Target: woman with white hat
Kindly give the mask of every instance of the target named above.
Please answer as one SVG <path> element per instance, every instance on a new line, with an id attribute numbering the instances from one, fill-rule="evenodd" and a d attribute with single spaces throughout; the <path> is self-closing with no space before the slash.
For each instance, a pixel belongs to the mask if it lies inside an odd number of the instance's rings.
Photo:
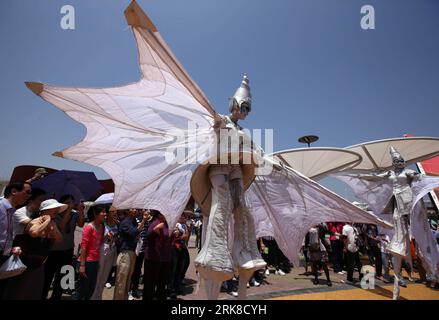
<path id="1" fill-rule="evenodd" d="M 14 246 L 20 247 L 21 251 L 20 259 L 27 267 L 26 271 L 22 274 L 11 279 L 8 284 L 3 299 L 22 300 L 40 300 L 44 284 L 44 264 L 47 258 L 49 250 L 54 243 L 62 239 L 61 233 L 58 229 L 54 219 L 57 214 L 66 210 L 67 205 L 59 203 L 56 199 L 50 199 L 41 202 L 39 216 L 30 221 L 25 229 L 24 234 L 17 235 L 14 241 Z"/>

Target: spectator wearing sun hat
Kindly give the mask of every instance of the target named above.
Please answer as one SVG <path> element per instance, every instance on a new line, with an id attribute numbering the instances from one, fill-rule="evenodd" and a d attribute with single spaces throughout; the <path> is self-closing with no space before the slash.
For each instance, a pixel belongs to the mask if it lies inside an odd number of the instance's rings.
<path id="1" fill-rule="evenodd" d="M 39 216 L 28 223 L 23 233 L 16 236 L 14 240 L 14 246 L 22 248 L 20 258 L 27 268 L 25 272 L 18 276 L 10 279 L 4 293 L 3 299 L 20 300 L 40 300 L 42 294 L 44 283 L 44 264 L 47 259 L 49 251 L 53 244 L 62 240 L 62 236 L 55 222 L 55 216 L 59 213 L 67 209 L 67 205 L 59 203 L 56 199 L 51 199 L 41 202 Z"/>
<path id="2" fill-rule="evenodd" d="M 83 227 L 85 218 L 84 215 L 85 205 L 82 203 L 77 206 L 78 211 L 74 210 L 74 204 L 75 198 L 71 195 L 67 194 L 60 197 L 60 202 L 67 205 L 67 209 L 56 216 L 55 220 L 60 231 L 63 237 L 62 241 L 54 244 L 49 253 L 48 259 L 45 264 L 45 283 L 42 298 L 44 300 L 48 298 L 49 291 L 51 283 L 53 282 L 53 288 L 50 300 L 60 300 L 63 292 L 61 285 L 61 280 L 63 275 L 61 272 L 63 266 L 72 265 L 74 248 L 75 245 L 74 240 L 75 231 L 76 227 Z"/>
<path id="3" fill-rule="evenodd" d="M 0 198 L 0 266 L 10 258 L 13 241 L 14 231 L 13 220 L 13 216 L 15 213 L 17 207 L 24 204 L 30 196 L 31 192 L 31 187 L 28 183 L 18 182 L 13 182 L 6 186 L 4 193 L 4 197 Z M 2 279 L 0 282 L 0 300 L 2 296 L 9 279 Z"/>

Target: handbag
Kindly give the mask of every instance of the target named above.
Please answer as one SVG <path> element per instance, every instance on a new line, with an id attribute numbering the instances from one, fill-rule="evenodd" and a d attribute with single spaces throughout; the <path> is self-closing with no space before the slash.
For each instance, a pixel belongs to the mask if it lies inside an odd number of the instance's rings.
<path id="1" fill-rule="evenodd" d="M 12 255 L 11 255 L 8 260 L 5 261 L 0 267 L 0 280 L 17 276 L 23 273 L 27 268 L 23 263 L 18 256 Z"/>

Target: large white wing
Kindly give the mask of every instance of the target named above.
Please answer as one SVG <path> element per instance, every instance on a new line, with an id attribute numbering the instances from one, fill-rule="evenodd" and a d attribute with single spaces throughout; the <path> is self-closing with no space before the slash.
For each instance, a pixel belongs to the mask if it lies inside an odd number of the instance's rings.
<path id="1" fill-rule="evenodd" d="M 431 231 L 428 221 L 425 206 L 420 200 L 432 190 L 439 187 L 439 177 L 422 176 L 422 178 L 412 183 L 412 191 L 415 199 L 414 200 L 412 212 L 410 218 L 410 223 L 411 233 L 415 240 L 419 250 L 419 255 L 425 267 L 432 275 L 437 276 L 439 261 L 439 252 L 437 243 Z"/>
<path id="2" fill-rule="evenodd" d="M 381 214 L 390 200 L 393 193 L 392 185 L 389 179 L 372 175 L 374 174 L 346 172 L 341 172 L 330 175 L 333 177 L 347 184 L 353 191 L 357 197 L 369 205 L 370 209 L 377 215 Z"/>
<path id="3" fill-rule="evenodd" d="M 344 222 L 371 223 L 389 228 L 391 225 L 375 216 L 374 214 L 364 211 L 320 185 L 314 181 L 293 170 L 276 166 L 271 174 L 257 177 L 247 192 L 247 201 L 254 217 L 257 236 L 274 236 L 280 248 L 291 261 L 297 264 L 297 259 L 303 239 L 310 228 L 323 222 L 339 221 Z"/>
<path id="4" fill-rule="evenodd" d="M 211 124 L 214 111 L 202 92 L 174 56 L 152 23 L 134 0 L 125 11 L 128 23 L 132 28 L 138 49 L 141 78 L 138 82 L 119 87 L 95 89 L 89 88 L 68 88 L 36 83 L 27 83 L 28 87 L 42 98 L 62 110 L 70 117 L 86 127 L 88 133 L 81 142 L 55 155 L 82 162 L 102 168 L 110 175 L 115 184 L 114 205 L 119 208 L 152 208 L 160 210 L 168 218 L 168 222 L 173 225 L 177 217 L 183 210 L 190 196 L 190 178 L 198 163 L 204 161 L 207 150 L 207 140 L 212 137 Z M 175 154 L 177 150 L 186 152 L 180 162 L 170 161 L 169 155 Z"/>

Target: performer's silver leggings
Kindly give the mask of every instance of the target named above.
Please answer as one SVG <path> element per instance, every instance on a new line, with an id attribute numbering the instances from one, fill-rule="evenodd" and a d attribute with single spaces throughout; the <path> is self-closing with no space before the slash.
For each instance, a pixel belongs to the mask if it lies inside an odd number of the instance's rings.
<path id="1" fill-rule="evenodd" d="M 210 175 L 210 179 L 212 187 L 212 203 L 206 235 L 206 240 L 200 252 L 195 261 L 196 265 L 216 271 L 224 274 L 224 278 L 231 278 L 235 270 L 249 261 L 260 259 L 260 256 L 257 247 L 254 223 L 252 218 L 245 203 L 241 168 L 238 164 L 237 166 L 232 166 L 216 167 Z M 233 215 L 234 221 L 234 235 L 233 244 L 229 246 L 229 233 L 230 220 Z M 235 206 L 239 203 L 238 207 Z"/>

